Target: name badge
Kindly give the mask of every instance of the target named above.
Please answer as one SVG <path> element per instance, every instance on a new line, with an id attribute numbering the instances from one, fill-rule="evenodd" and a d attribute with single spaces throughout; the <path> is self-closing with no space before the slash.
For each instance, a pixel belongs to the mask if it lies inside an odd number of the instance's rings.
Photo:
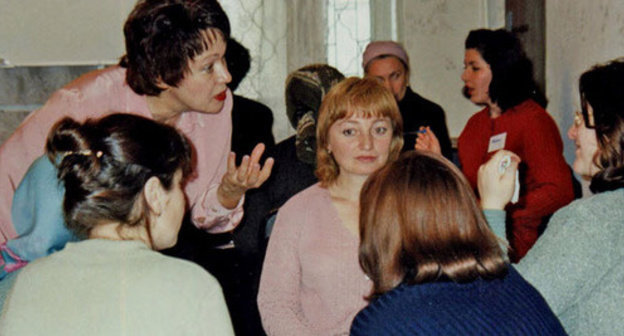
<path id="1" fill-rule="evenodd" d="M 502 149 L 505 147 L 506 136 L 506 132 L 492 136 L 489 141 L 488 152 L 488 153 Z"/>

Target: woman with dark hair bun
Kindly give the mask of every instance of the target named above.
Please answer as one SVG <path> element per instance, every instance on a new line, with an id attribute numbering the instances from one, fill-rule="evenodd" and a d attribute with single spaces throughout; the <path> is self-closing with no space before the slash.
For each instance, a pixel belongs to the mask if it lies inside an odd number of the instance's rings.
<path id="1" fill-rule="evenodd" d="M 573 124 L 568 131 L 568 136 L 575 144 L 577 153 L 572 167 L 576 173 L 591 181 L 590 188 L 596 194 L 588 198 L 580 199 L 557 211 L 551 218 L 543 235 L 517 267 L 520 273 L 540 291 L 568 332 L 573 335 L 619 335 L 624 329 L 622 314 L 624 307 L 624 250 L 622 242 L 624 233 L 624 152 L 624 59 L 618 59 L 605 64 L 597 65 L 582 74 L 579 81 L 581 111 L 576 113 Z M 501 157 L 515 155 L 511 152 L 501 151 L 479 170 L 479 183 L 482 205 L 495 232 L 504 237 L 505 227 L 503 210 L 513 191 L 513 183 L 506 174 L 502 176 L 493 172 L 499 169 Z"/>
<path id="2" fill-rule="evenodd" d="M 464 70 L 461 77 L 464 83 L 463 93 L 471 102 L 485 108 L 469 119 L 458 140 L 458 154 L 462 170 L 475 191 L 477 190 L 477 171 L 497 150 L 504 149 L 514 152 L 522 158 L 518 179 L 520 187 L 517 201 L 508 205 L 507 209 L 509 230 L 510 254 L 512 261 L 516 262 L 524 256 L 538 238 L 540 231 L 550 215 L 574 199 L 573 178 L 563 156 L 563 144 L 557 125 L 545 109 L 546 99 L 534 81 L 532 63 L 526 55 L 521 43 L 515 35 L 505 30 L 478 29 L 470 32 L 465 42 Z M 431 134 L 421 134 L 416 148 L 435 150 L 437 141 Z"/>
<path id="3" fill-rule="evenodd" d="M 46 145 L 47 155 L 57 164 L 58 176 L 64 187 L 63 213 L 68 227 L 79 237 L 88 239 L 75 243 L 68 243 L 64 249 L 47 257 L 39 259 L 24 268 L 17 278 L 6 302 L 0 324 L 0 335 L 46 334 L 51 335 L 113 335 L 196 334 L 229 335 L 233 333 L 226 306 L 218 282 L 199 266 L 154 252 L 175 245 L 186 205 L 183 187 L 191 171 L 191 148 L 186 138 L 171 127 L 137 116 L 125 114 L 114 114 L 99 120 L 88 120 L 83 124 L 69 118 L 63 119 L 52 128 Z"/>
<path id="4" fill-rule="evenodd" d="M 509 265 L 495 235 L 490 230 L 470 186 L 460 171 L 449 161 L 438 155 L 422 151 L 411 151 L 371 175 L 361 191 L 359 260 L 362 268 L 373 283 L 369 305 L 355 317 L 351 330 L 352 335 L 565 335 L 563 328 L 540 294 Z"/>

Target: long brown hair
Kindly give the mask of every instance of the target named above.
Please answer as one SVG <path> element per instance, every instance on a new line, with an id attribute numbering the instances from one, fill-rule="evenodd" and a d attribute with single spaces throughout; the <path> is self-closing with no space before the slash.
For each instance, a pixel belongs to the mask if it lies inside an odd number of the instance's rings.
<path id="1" fill-rule="evenodd" d="M 361 242 L 359 252 L 360 266 L 374 283 L 371 298 L 381 295 L 402 283 L 413 284 L 441 281 L 469 282 L 479 278 L 488 279 L 502 277 L 506 271 L 506 262 L 497 238 L 490 230 L 470 186 L 459 170 L 449 161 L 438 155 L 413 150 L 404 154 L 398 159 L 370 176 L 361 192 L 360 231 Z"/>

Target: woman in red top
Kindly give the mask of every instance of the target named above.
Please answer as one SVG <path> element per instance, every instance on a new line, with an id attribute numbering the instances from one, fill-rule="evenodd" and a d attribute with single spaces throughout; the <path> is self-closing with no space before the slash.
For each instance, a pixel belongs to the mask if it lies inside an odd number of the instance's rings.
<path id="1" fill-rule="evenodd" d="M 506 149 L 518 154 L 522 161 L 519 170 L 519 196 L 518 201 L 507 205 L 507 221 L 512 261 L 517 261 L 523 257 L 538 238 L 540 227 L 556 210 L 569 203 L 574 197 L 571 173 L 562 155 L 563 145 L 557 125 L 545 110 L 546 99 L 537 87 L 533 77 L 532 63 L 526 55 L 520 42 L 513 34 L 502 29 L 497 30 L 479 29 L 470 32 L 465 43 L 464 71 L 461 76 L 464 83 L 463 94 L 474 103 L 484 108 L 469 119 L 458 140 L 458 152 L 462 170 L 476 192 L 478 167 L 484 163 L 499 149 Z M 420 137 L 416 148 L 432 149 L 430 132 Z"/>

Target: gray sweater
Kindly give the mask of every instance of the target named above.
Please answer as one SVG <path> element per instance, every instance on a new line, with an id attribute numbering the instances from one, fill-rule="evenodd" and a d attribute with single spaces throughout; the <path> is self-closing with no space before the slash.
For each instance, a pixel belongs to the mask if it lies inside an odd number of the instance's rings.
<path id="1" fill-rule="evenodd" d="M 36 260 L 25 267 L 19 275 L 7 299 L 0 322 L 0 335 L 186 335 L 234 335 L 221 289 L 216 279 L 200 267 L 189 262 L 165 256 L 150 249 L 141 241 L 117 241 L 98 239 L 89 239 L 78 243 L 68 243 L 63 250 Z"/>
<path id="2" fill-rule="evenodd" d="M 619 190 L 601 193 L 585 199 L 577 200 L 556 212 L 551 219 L 546 230 L 526 256 L 517 266 L 517 270 L 540 291 L 570 335 L 621 335 L 624 331 L 624 188 Z M 504 238 L 504 211 L 486 210 L 486 216 L 494 232 Z"/>

